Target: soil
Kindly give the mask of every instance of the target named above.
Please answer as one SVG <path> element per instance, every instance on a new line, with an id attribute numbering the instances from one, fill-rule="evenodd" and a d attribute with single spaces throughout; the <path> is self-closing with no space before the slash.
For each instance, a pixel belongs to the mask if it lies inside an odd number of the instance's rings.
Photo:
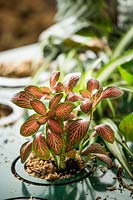
<path id="1" fill-rule="evenodd" d="M 55 166 L 55 161 L 52 159 L 51 159 L 47 161 L 39 159 L 41 158 L 35 157 L 32 153 L 29 158 L 28 160 L 25 164 L 25 169 L 28 174 L 34 177 L 44 179 L 51 181 L 55 181 L 53 180 L 68 178 L 83 170 L 85 167 L 85 163 L 83 159 L 79 157 L 74 159 L 75 158 L 70 158 L 66 160 L 66 168 L 64 169 L 58 169 L 56 165 Z"/>
<path id="2" fill-rule="evenodd" d="M 4 77 L 15 78 L 21 78 L 31 76 L 34 74 L 41 65 L 43 62 L 42 60 L 38 61 L 26 60 L 27 61 L 20 62 L 16 62 L 4 63 L 0 63 L 0 76 Z"/>
<path id="3" fill-rule="evenodd" d="M 2 104 L 0 104 L 0 119 L 9 115 L 13 112 L 12 108 L 6 105 Z"/>

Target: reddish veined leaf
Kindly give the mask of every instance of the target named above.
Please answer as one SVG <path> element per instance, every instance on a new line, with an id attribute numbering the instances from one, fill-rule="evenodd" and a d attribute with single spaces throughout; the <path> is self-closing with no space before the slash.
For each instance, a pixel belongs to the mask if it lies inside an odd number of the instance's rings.
<path id="1" fill-rule="evenodd" d="M 65 91 L 64 90 L 64 85 L 60 82 L 56 83 L 56 84 L 53 89 L 56 93 L 61 92 Z"/>
<path id="2" fill-rule="evenodd" d="M 83 112 L 87 114 L 90 110 L 92 107 L 92 101 L 89 99 L 86 100 L 81 102 L 81 103 L 80 107 Z"/>
<path id="3" fill-rule="evenodd" d="M 96 130 L 99 136 L 100 136 L 105 140 L 110 143 L 113 143 L 114 141 L 114 133 L 110 126 L 106 125 L 107 124 L 103 124 L 101 125 L 95 126 L 95 130 Z"/>
<path id="4" fill-rule="evenodd" d="M 46 115 L 42 115 L 42 117 L 41 115 L 37 121 L 38 123 L 42 125 L 46 123 L 47 121 L 47 116 Z"/>
<path id="5" fill-rule="evenodd" d="M 56 118 L 55 117 L 55 110 L 50 111 L 52 110 L 50 110 L 47 114 L 47 118 L 50 119 Z"/>
<path id="6" fill-rule="evenodd" d="M 110 159 L 107 155 L 98 153 L 94 155 L 100 160 L 104 162 L 110 167 L 112 166 L 112 162 L 111 157 Z"/>
<path id="7" fill-rule="evenodd" d="M 93 101 L 93 108 L 98 104 L 101 99 L 102 91 L 103 93 L 103 88 L 100 86 L 99 88 L 93 96 L 92 95 Z"/>
<path id="8" fill-rule="evenodd" d="M 38 133 L 38 135 L 37 133 L 33 141 L 33 151 L 37 157 L 38 157 L 45 160 L 49 160 L 50 158 L 50 152 L 45 140 L 44 135 L 43 137 L 42 133 Z"/>
<path id="9" fill-rule="evenodd" d="M 51 100 L 52 98 L 52 94 L 47 94 L 43 96 L 44 97 L 40 99 L 42 100 Z"/>
<path id="10" fill-rule="evenodd" d="M 60 124 L 58 124 L 60 123 L 55 120 L 49 119 L 48 122 L 49 127 L 51 131 L 59 135 L 63 133 L 63 130 Z"/>
<path id="11" fill-rule="evenodd" d="M 67 96 L 66 100 L 69 101 L 74 102 L 80 100 L 84 99 L 81 97 L 83 96 L 81 96 L 78 94 L 71 92 L 67 95 Z"/>
<path id="12" fill-rule="evenodd" d="M 37 130 L 38 132 L 38 130 L 40 126 L 40 123 L 39 125 L 36 119 L 30 119 L 32 120 L 28 120 L 21 126 L 20 130 L 20 134 L 23 136 L 27 137 L 33 135 Z"/>
<path id="13" fill-rule="evenodd" d="M 37 124 L 38 122 L 41 126 L 41 124 L 45 124 L 47 120 L 47 116 L 46 115 L 34 114 L 30 116 L 27 120 L 28 121 L 34 119 L 37 121 Z"/>
<path id="14" fill-rule="evenodd" d="M 97 79 L 92 78 L 88 80 L 87 83 L 87 89 L 91 94 L 93 90 L 98 89 L 99 89 L 99 81 L 95 80 Z"/>
<path id="15" fill-rule="evenodd" d="M 32 109 L 32 107 L 30 103 L 31 100 L 35 99 L 35 96 L 34 96 L 28 92 L 24 91 L 22 91 L 18 93 L 12 98 L 12 102 L 18 106 L 24 108 Z"/>
<path id="16" fill-rule="evenodd" d="M 61 92 L 60 94 L 56 94 L 51 100 L 49 103 L 49 109 L 51 110 L 55 108 L 60 101 L 62 99 L 63 95 Z"/>
<path id="17" fill-rule="evenodd" d="M 96 153 L 105 154 L 106 155 L 107 154 L 105 148 L 99 144 L 98 143 L 94 143 L 92 144 L 88 147 L 87 147 L 82 151 L 82 155 L 86 155 L 92 153 Z"/>
<path id="18" fill-rule="evenodd" d="M 37 114 L 34 114 L 30 116 L 27 120 L 27 121 L 33 119 L 38 120 L 41 115 Z"/>
<path id="19" fill-rule="evenodd" d="M 77 152 L 75 151 L 77 150 L 72 149 L 74 150 L 72 150 L 68 152 L 67 153 L 67 157 L 71 158 L 75 158 Z"/>
<path id="20" fill-rule="evenodd" d="M 28 86 L 25 88 L 25 92 L 26 91 L 30 93 L 36 97 L 37 98 L 41 99 L 41 98 L 45 95 L 41 93 L 39 87 L 32 85 Z"/>
<path id="21" fill-rule="evenodd" d="M 81 75 L 80 73 L 71 73 L 65 76 L 67 77 L 63 78 L 67 81 L 65 81 L 65 85 L 66 91 L 67 93 L 73 90 L 74 86 L 75 87 L 79 80 Z"/>
<path id="22" fill-rule="evenodd" d="M 31 105 L 34 110 L 38 113 L 42 115 L 45 115 L 46 113 L 46 107 L 40 100 L 34 99 L 36 100 L 31 101 Z"/>
<path id="23" fill-rule="evenodd" d="M 32 141 L 28 141 L 26 142 L 21 146 L 20 151 L 21 162 L 24 163 L 26 161 L 30 154 L 32 150 Z"/>
<path id="24" fill-rule="evenodd" d="M 64 132 L 68 132 L 67 131 L 69 127 L 72 123 L 72 121 L 68 121 L 68 120 L 64 122 Z"/>
<path id="25" fill-rule="evenodd" d="M 74 146 L 78 144 L 81 140 L 82 139 L 83 139 L 87 132 L 89 127 L 89 122 L 85 120 L 79 119 L 81 120 L 77 120 L 72 123 L 71 124 L 68 129 L 68 139 L 67 137 L 68 145 L 67 150 L 69 150 Z"/>
<path id="26" fill-rule="evenodd" d="M 57 105 L 56 109 L 55 113 L 56 111 L 56 116 L 59 117 L 65 117 L 69 115 L 72 111 L 74 107 L 74 105 L 73 104 L 69 102 L 64 102 L 66 103 L 61 103 Z"/>
<path id="27" fill-rule="evenodd" d="M 90 98 L 91 96 L 90 92 L 87 90 L 80 90 L 80 95 L 81 93 L 82 97 L 86 98 Z"/>
<path id="28" fill-rule="evenodd" d="M 45 87 L 40 87 L 40 92 L 43 94 L 51 94 L 51 91 L 49 87 L 47 87 L 43 86 Z"/>
<path id="29" fill-rule="evenodd" d="M 114 86 L 113 86 L 106 88 L 103 92 L 101 98 L 101 99 L 110 98 L 116 98 L 121 96 L 122 94 L 123 96 L 123 91 L 120 89 Z"/>
<path id="30" fill-rule="evenodd" d="M 57 155 L 59 155 L 61 152 L 63 145 L 62 141 L 59 135 L 56 134 L 52 132 L 49 132 L 47 138 L 47 142 L 50 149 Z"/>
<path id="31" fill-rule="evenodd" d="M 71 113 L 63 119 L 65 120 L 63 121 L 73 120 L 71 119 L 77 118 L 77 117 L 76 113 Z"/>
<path id="32" fill-rule="evenodd" d="M 54 72 L 52 75 L 51 79 L 50 77 L 50 86 L 53 90 L 59 78 L 60 74 L 60 72 Z"/>

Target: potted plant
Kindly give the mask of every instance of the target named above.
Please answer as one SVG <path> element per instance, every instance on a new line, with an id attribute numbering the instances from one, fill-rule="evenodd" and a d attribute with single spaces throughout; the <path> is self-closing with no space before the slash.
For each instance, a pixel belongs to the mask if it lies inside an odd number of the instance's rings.
<path id="1" fill-rule="evenodd" d="M 25 164 L 25 169 L 30 175 L 52 181 L 58 179 L 68 178 L 82 170 L 86 167 L 86 163 L 92 158 L 97 158 L 105 162 L 110 168 L 112 165 L 112 161 L 105 149 L 104 146 L 99 143 L 90 143 L 90 140 L 98 136 L 99 136 L 109 143 L 113 143 L 115 139 L 114 133 L 110 126 L 106 124 L 94 125 L 93 122 L 93 114 L 98 103 L 104 99 L 120 97 L 123 93 L 120 89 L 114 86 L 111 86 L 104 89 L 96 79 L 92 78 L 87 81 L 86 89 L 80 89 L 78 85 L 80 78 L 80 73 L 73 73 L 66 75 L 63 82 L 59 81 L 60 72 L 55 72 L 50 79 L 50 87 L 45 86 L 41 87 L 34 85 L 27 86 L 24 90 L 19 92 L 12 98 L 12 102 L 18 106 L 27 109 L 33 109 L 34 113 L 23 123 L 20 129 L 20 134 L 25 137 L 33 136 L 33 139 L 22 144 L 20 151 L 21 162 Z"/>

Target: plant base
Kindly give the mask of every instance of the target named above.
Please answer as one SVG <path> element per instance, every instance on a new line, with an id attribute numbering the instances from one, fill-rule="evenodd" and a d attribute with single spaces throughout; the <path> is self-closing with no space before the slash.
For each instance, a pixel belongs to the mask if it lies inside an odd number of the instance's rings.
<path id="1" fill-rule="evenodd" d="M 54 160 L 51 159 L 51 160 L 46 161 L 42 160 L 37 157 L 35 157 L 32 153 L 28 160 L 25 164 L 25 169 L 28 174 L 34 177 L 35 177 L 48 180 L 51 181 L 59 179 L 69 178 L 77 173 L 81 171 L 85 168 L 85 164 L 84 160 L 80 158 L 80 157 L 76 159 L 72 158 L 67 159 L 65 165 L 66 163 L 66 165 L 65 169 L 58 169 L 56 165 L 55 164 Z"/>

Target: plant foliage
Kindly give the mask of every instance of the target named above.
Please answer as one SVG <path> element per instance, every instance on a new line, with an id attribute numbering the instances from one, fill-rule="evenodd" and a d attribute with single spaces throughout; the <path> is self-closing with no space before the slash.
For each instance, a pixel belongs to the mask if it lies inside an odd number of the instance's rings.
<path id="1" fill-rule="evenodd" d="M 96 132 L 92 137 L 99 136 L 108 143 L 114 143 L 114 132 L 109 125 L 104 124 L 100 124 L 93 126 L 92 122 L 93 120 L 93 114 L 96 108 L 97 104 L 106 98 L 113 98 L 120 97 L 123 93 L 119 88 L 115 87 L 108 87 L 105 89 L 103 89 L 100 83 L 96 79 L 92 78 L 87 81 L 85 88 L 80 88 L 75 93 L 75 90 L 80 79 L 80 74 L 72 73 L 66 76 L 63 81 L 60 81 L 60 72 L 55 72 L 50 79 L 49 84 L 50 86 L 39 87 L 31 85 L 27 87 L 22 91 L 18 93 L 12 98 L 12 102 L 18 106 L 23 108 L 32 109 L 35 113 L 28 118 L 22 125 L 20 129 L 20 134 L 25 137 L 33 136 L 34 139 L 30 141 L 23 144 L 20 150 L 21 159 L 22 163 L 26 161 L 31 152 L 42 159 L 47 160 L 52 157 L 55 161 L 59 168 L 64 167 L 66 158 L 72 154 L 69 152 L 76 152 L 75 155 L 77 154 L 81 156 L 87 156 L 88 158 L 92 155 L 105 162 L 110 166 L 112 162 L 104 148 L 104 147 L 97 143 L 91 144 L 86 143 L 90 138 L 92 130 Z M 57 90 L 58 84 L 62 85 Z M 40 133 L 40 126 L 42 131 Z M 61 162 L 57 162 L 58 159 Z"/>

